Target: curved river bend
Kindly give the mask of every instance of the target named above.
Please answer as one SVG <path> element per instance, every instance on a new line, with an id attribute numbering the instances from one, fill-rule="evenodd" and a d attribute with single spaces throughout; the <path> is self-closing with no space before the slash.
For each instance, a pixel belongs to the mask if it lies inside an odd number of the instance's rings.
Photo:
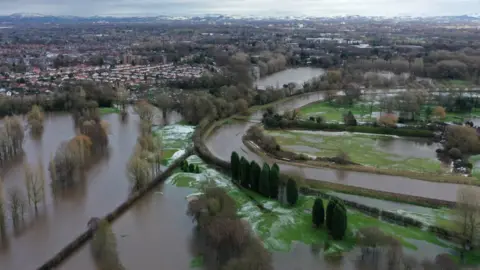
<path id="1" fill-rule="evenodd" d="M 438 183 L 419 180 L 398 176 L 383 175 L 349 171 L 341 171 L 333 169 L 322 168 L 300 167 L 283 163 L 279 163 L 280 168 L 284 171 L 300 171 L 308 179 L 323 181 L 375 190 L 394 193 L 454 202 L 457 196 L 457 189 L 462 185 L 447 183 Z M 216 129 L 207 140 L 207 146 L 214 155 L 228 162 L 231 154 L 234 150 L 248 159 L 262 163 L 265 161 L 271 164 L 275 161 L 269 158 L 261 157 L 249 150 L 242 142 L 242 136 L 254 122 L 258 122 L 262 116 L 262 112 L 257 112 L 251 116 L 252 122 L 238 122 L 224 125 Z M 295 109 L 323 98 L 322 94 L 316 93 L 311 93 L 282 103 L 275 106 L 278 112 Z M 478 189 L 478 187 L 471 187 Z"/>

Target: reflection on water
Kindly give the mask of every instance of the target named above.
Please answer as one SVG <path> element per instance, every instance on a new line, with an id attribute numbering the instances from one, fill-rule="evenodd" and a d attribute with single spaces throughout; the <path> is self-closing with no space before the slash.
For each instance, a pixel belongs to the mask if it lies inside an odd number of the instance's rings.
<path id="1" fill-rule="evenodd" d="M 399 176 L 381 175 L 350 171 L 346 174 L 338 170 L 323 168 L 300 168 L 287 164 L 279 164 L 282 171 L 299 172 L 309 179 L 330 182 L 376 190 L 442 200 L 449 201 L 456 201 L 458 187 L 463 185 L 445 183 L 437 183 L 417 180 Z M 265 161 L 271 164 L 275 161 L 269 158 L 261 157 L 255 154 L 243 145 L 242 139 L 243 133 L 253 124 L 249 122 L 239 122 L 229 125 L 225 125 L 218 128 L 213 133 L 207 140 L 207 146 L 214 155 L 229 162 L 231 153 L 235 151 L 244 156 L 249 160 L 254 160 L 261 164 Z M 323 95 L 316 93 L 312 93 L 286 102 L 275 106 L 275 108 L 280 114 L 284 111 L 293 109 L 321 99 Z M 262 112 L 257 112 L 250 117 L 257 120 L 262 118 Z M 477 186 L 472 188 L 480 190 Z"/>
<path id="2" fill-rule="evenodd" d="M 435 143 L 428 139 L 420 138 L 406 138 L 398 137 L 400 138 L 388 137 L 382 137 L 375 140 L 377 149 L 384 152 L 391 153 L 406 157 L 429 158 L 436 159 L 437 157 L 436 149 L 442 148 L 441 143 Z"/>
<path id="3" fill-rule="evenodd" d="M 30 228 L 17 237 L 10 239 L 10 246 L 8 251 L 0 251 L 0 264 L 2 270 L 34 269 L 43 263 L 86 229 L 87 222 L 93 216 L 102 216 L 109 212 L 125 200 L 129 193 L 129 183 L 125 170 L 129 157 L 135 146 L 138 134 L 138 116 L 132 112 L 126 121 L 122 122 L 118 114 L 109 114 L 101 117 L 110 124 L 109 145 L 109 155 L 101 158 L 98 163 L 92 166 L 88 171 L 83 181 L 79 181 L 76 185 L 68 189 L 59 191 L 53 197 L 47 165 L 51 156 L 62 142 L 70 139 L 75 135 L 72 117 L 65 113 L 54 113 L 46 116 L 45 123 L 45 130 L 41 140 L 37 141 L 33 140 L 27 135 L 24 144 L 25 155 L 23 160 L 32 164 L 37 164 L 38 158 L 42 158 L 44 163 L 46 180 L 45 189 L 45 207 L 40 208 L 41 218 L 35 219 Z M 25 189 L 24 180 L 23 161 L 19 160 L 2 169 L 1 173 L 4 180 L 4 186 L 6 190 L 15 187 Z M 179 119 L 178 113 L 167 114 L 167 122 L 173 122 Z M 130 216 L 134 221 L 139 219 Z M 95 269 L 87 267 L 81 269 Z"/>
<path id="4" fill-rule="evenodd" d="M 180 188 L 169 185 L 159 187 L 156 191 L 149 194 L 117 220 L 112 226 L 117 238 L 117 249 L 121 260 L 126 269 L 156 270 L 161 269 L 190 269 L 190 264 L 194 256 L 190 249 L 194 225 L 189 217 L 185 214 L 187 204 L 185 198 L 193 191 L 187 188 Z M 89 245 L 85 245 L 80 251 L 66 261 L 59 269 L 72 270 L 83 270 L 96 269 L 89 251 Z"/>
<path id="5" fill-rule="evenodd" d="M 263 90 L 270 86 L 270 87 L 281 88 L 285 84 L 292 83 L 292 82 L 300 86 L 305 82 L 313 78 L 324 74 L 325 72 L 323 69 L 319 68 L 303 67 L 298 68 L 294 68 L 275 73 L 271 75 L 256 81 L 255 84 L 258 88 Z"/>

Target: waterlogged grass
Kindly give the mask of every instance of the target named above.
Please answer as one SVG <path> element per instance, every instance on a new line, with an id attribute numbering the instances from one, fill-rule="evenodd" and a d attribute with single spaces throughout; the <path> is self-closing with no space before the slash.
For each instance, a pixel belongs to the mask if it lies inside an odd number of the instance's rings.
<path id="1" fill-rule="evenodd" d="M 182 155 L 184 150 L 192 144 L 191 138 L 195 127 L 179 124 L 174 124 L 159 128 L 154 129 L 153 134 L 161 141 L 163 150 L 163 165 L 167 165 L 174 161 L 178 157 Z"/>
<path id="2" fill-rule="evenodd" d="M 99 110 L 101 115 L 103 115 L 115 113 L 119 113 L 121 111 L 118 108 L 114 107 L 100 107 Z"/>
<path id="3" fill-rule="evenodd" d="M 321 135 L 321 133 L 311 133 L 299 131 L 270 131 L 268 133 L 276 138 L 278 143 L 286 150 L 322 157 L 332 157 L 337 155 L 342 151 L 348 154 L 352 161 L 366 166 L 375 167 L 383 169 L 398 170 L 404 170 L 420 172 L 428 172 L 435 173 L 442 172 L 441 162 L 433 158 L 421 158 L 397 154 L 390 152 L 379 150 L 378 143 L 382 140 L 386 141 L 400 139 L 389 136 L 342 133 L 335 136 L 331 135 Z"/>
<path id="4" fill-rule="evenodd" d="M 358 230 L 365 227 L 377 227 L 386 233 L 394 236 L 402 243 L 406 251 L 413 252 L 429 247 L 433 250 L 441 250 L 456 255 L 456 247 L 452 244 L 438 239 L 434 234 L 421 229 L 404 227 L 379 220 L 350 209 L 348 211 L 348 230 L 346 238 L 341 241 L 331 241 L 325 229 L 316 229 L 312 227 L 311 211 L 315 197 L 309 196 L 300 196 L 298 203 L 295 207 L 285 206 L 276 201 L 265 198 L 249 190 L 240 189 L 231 183 L 229 177 L 206 166 L 198 156 L 192 156 L 187 159 L 189 163 L 198 164 L 202 173 L 198 174 L 179 172 L 170 177 L 166 183 L 180 187 L 192 188 L 194 194 L 198 194 L 207 184 L 213 184 L 225 188 L 238 204 L 238 214 L 244 219 L 248 221 L 254 231 L 264 242 L 265 247 L 272 251 L 289 252 L 297 242 L 320 245 L 329 242 L 328 248 L 325 252 L 332 255 L 350 251 L 355 246 L 356 240 L 355 235 Z M 270 211 L 261 211 L 249 196 L 252 197 Z M 199 258 L 194 258 L 191 265 L 198 265 Z M 441 216 L 443 212 L 435 213 L 435 217 L 430 217 L 434 219 Z M 471 260 L 476 259 L 472 254 Z M 323 204 L 327 206 L 327 200 Z M 422 259 L 420 252 L 418 257 Z"/>
<path id="5" fill-rule="evenodd" d="M 364 121 L 371 120 L 371 112 L 376 112 L 380 110 L 378 105 L 365 103 L 356 103 L 351 106 L 340 106 L 332 103 L 320 101 L 312 103 L 300 108 L 299 112 L 300 112 L 301 117 L 306 118 L 320 116 L 324 117 L 325 120 L 331 122 L 343 122 L 343 115 L 350 111 L 360 120 Z"/>

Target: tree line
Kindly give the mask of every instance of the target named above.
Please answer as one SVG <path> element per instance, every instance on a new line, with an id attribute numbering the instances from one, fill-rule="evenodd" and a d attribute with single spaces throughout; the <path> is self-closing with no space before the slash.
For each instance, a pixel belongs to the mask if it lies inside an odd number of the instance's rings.
<path id="1" fill-rule="evenodd" d="M 94 101 L 101 107 L 112 107 L 115 100 L 115 94 L 116 90 L 108 84 L 103 84 L 87 81 L 74 81 L 76 82 L 66 83 L 57 89 L 53 93 L 47 94 L 41 93 L 23 94 L 10 97 L 4 96 L 0 96 L 0 116 L 26 114 L 31 110 L 34 105 L 38 105 L 45 111 L 70 111 L 74 108 L 79 107 L 84 107 L 85 103 L 90 101 Z"/>
<path id="2" fill-rule="evenodd" d="M 282 202 L 286 202 L 291 206 L 295 205 L 298 199 L 298 190 L 296 181 L 289 177 L 287 181 L 281 181 L 279 166 L 275 163 L 271 167 L 265 162 L 261 168 L 255 161 L 248 162 L 244 157 L 239 157 L 238 153 L 232 152 L 231 157 L 232 179 L 233 182 L 238 185 L 256 192 L 268 198 L 280 200 Z"/>
<path id="3" fill-rule="evenodd" d="M 132 192 L 138 191 L 147 185 L 155 176 L 161 172 L 161 166 L 163 158 L 162 143 L 162 138 L 158 135 L 154 135 L 152 131 L 153 122 L 155 115 L 155 110 L 154 106 L 144 100 L 140 100 L 135 105 L 135 112 L 139 115 L 140 121 L 139 125 L 140 133 L 138 137 L 134 152 L 133 152 L 127 165 L 127 170 L 131 185 Z"/>

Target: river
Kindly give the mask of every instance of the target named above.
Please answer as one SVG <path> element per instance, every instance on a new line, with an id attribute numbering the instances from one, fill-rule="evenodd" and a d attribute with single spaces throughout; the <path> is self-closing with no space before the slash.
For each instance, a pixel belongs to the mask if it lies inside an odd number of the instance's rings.
<path id="1" fill-rule="evenodd" d="M 269 87 L 281 88 L 285 84 L 294 83 L 298 86 L 302 86 L 303 83 L 313 78 L 324 74 L 325 73 L 324 69 L 319 68 L 303 67 L 298 68 L 294 68 L 288 69 L 278 72 L 266 77 L 260 79 L 255 82 L 255 84 L 259 89 L 263 90 Z"/>
<path id="2" fill-rule="evenodd" d="M 201 175 L 190 178 L 190 182 L 185 182 L 185 178 L 179 173 L 171 177 L 167 183 L 160 185 L 156 191 L 149 194 L 115 222 L 112 227 L 116 235 L 119 256 L 126 269 L 158 269 L 159 265 L 163 269 L 191 269 L 195 256 L 192 247 L 193 225 L 190 218 L 186 214 L 186 196 L 199 190 L 193 187 L 202 179 L 215 179 L 219 185 L 231 190 L 232 186 L 227 177 L 208 167 L 196 157 L 191 157 L 188 162 L 200 162 L 203 171 Z M 287 251 L 273 250 L 273 263 L 276 270 L 307 269 L 315 269 L 322 266 L 327 269 L 361 269 L 354 265 L 358 249 L 346 255 L 339 261 L 327 261 L 322 254 L 322 247 L 317 247 L 290 240 L 291 248 Z M 208 140 L 208 146 L 213 152 L 228 161 L 232 150 L 237 150 L 241 153 L 260 161 L 259 157 L 248 151 L 241 141 L 241 136 L 250 124 L 242 123 L 236 123 L 219 128 Z M 87 244 L 76 254 L 68 259 L 60 269 L 71 270 L 95 269 L 95 264 L 90 254 L 90 246 Z M 282 232 L 285 228 L 289 228 L 296 219 L 280 212 L 274 231 L 259 231 L 262 238 L 270 245 L 279 245 L 285 239 L 277 239 L 270 234 L 276 231 Z M 320 94 L 310 94 L 305 97 L 299 97 L 276 107 L 280 111 L 297 107 L 321 98 Z M 429 209 L 419 209 L 415 206 L 408 207 L 394 203 L 384 206 L 393 210 L 425 212 L 431 214 Z M 417 244 L 422 246 L 430 258 L 438 253 L 446 251 L 420 240 Z M 243 206 L 242 215 L 248 215 L 253 219 L 262 214 L 256 209 Z M 262 112 L 257 112 L 252 118 L 258 120 Z M 188 132 L 188 128 L 177 128 L 184 133 Z M 184 135 L 179 134 L 170 138 L 179 138 Z M 172 140 L 171 145 L 180 145 Z M 179 177 L 178 182 L 174 182 L 175 176 Z M 262 223 L 257 220 L 252 225 Z M 375 199 L 368 203 L 376 204 Z M 333 171 L 332 180 L 336 177 Z M 406 239 L 411 242 L 418 240 Z M 165 146 L 170 146 L 166 141 Z M 407 186 L 404 181 L 402 185 Z"/>
<path id="3" fill-rule="evenodd" d="M 456 201 L 457 193 L 458 188 L 463 185 L 447 183 L 441 183 L 424 181 L 398 176 L 372 174 L 360 172 L 346 171 L 340 171 L 333 169 L 305 167 L 301 168 L 291 165 L 281 163 L 280 170 L 287 172 L 296 172 L 302 174 L 308 179 L 335 183 L 400 194 L 443 200 L 452 202 Z M 242 136 L 250 126 L 255 123 L 250 122 L 237 122 L 219 127 L 207 140 L 207 145 L 211 152 L 218 157 L 229 162 L 231 153 L 235 151 L 249 160 L 255 160 L 261 164 L 265 160 L 272 165 L 275 161 L 269 158 L 261 157 L 249 150 L 242 142 Z M 307 104 L 321 99 L 322 95 L 317 93 L 313 93 L 302 97 L 291 100 L 276 106 L 276 111 L 280 112 L 303 106 Z M 252 115 L 251 120 L 260 120 L 262 116 L 262 112 L 258 112 Z M 477 186 L 472 188 L 479 189 Z"/>
<path id="4" fill-rule="evenodd" d="M 3 270 L 34 269 L 51 257 L 78 235 L 85 230 L 87 221 L 94 216 L 102 216 L 113 209 L 126 199 L 129 191 L 129 183 L 125 171 L 126 164 L 135 144 L 138 133 L 138 118 L 132 113 L 127 123 L 123 124 L 115 113 L 101 117 L 111 125 L 110 144 L 110 154 L 93 167 L 89 172 L 86 181 L 62 196 L 54 197 L 47 186 L 46 205 L 28 229 L 19 235 L 10 237 L 10 247 L 0 252 L 0 262 Z M 152 192 L 119 219 L 112 225 L 117 237 L 119 255 L 127 269 L 172 269 L 189 269 L 192 258 L 190 247 L 193 225 L 185 213 L 186 207 L 185 197 L 196 190 L 183 187 L 177 187 L 167 183 L 160 186 L 156 192 Z M 450 184 L 441 184 L 401 178 L 348 172 L 346 178 L 338 179 L 336 171 L 332 170 L 308 168 L 303 170 L 306 176 L 313 179 L 331 181 L 349 185 L 359 186 L 414 195 L 419 194 L 431 197 L 454 200 L 457 186 Z M 25 158 L 30 162 L 36 163 L 37 156 L 41 156 L 46 164 L 51 155 L 62 141 L 67 140 L 74 135 L 73 124 L 70 116 L 66 114 L 52 114 L 47 117 L 45 131 L 41 141 L 37 142 L 27 137 L 24 144 Z M 211 151 L 223 159 L 228 160 L 232 151 L 236 151 L 260 162 L 261 158 L 251 152 L 242 144 L 241 137 L 251 123 L 235 123 L 221 127 L 208 139 L 207 144 Z M 310 247 L 303 244 L 294 245 L 292 252 L 273 252 L 274 262 L 277 270 L 308 269 L 324 264 L 324 260 L 308 254 Z M 63 265 L 62 269 L 95 269 L 87 245 Z M 24 188 L 22 163 L 19 162 L 2 171 L 6 189 L 16 186 Z M 288 101 L 276 107 L 278 111 L 295 108 L 320 99 L 321 94 L 311 94 Z M 293 166 L 281 165 L 282 170 L 298 170 Z M 173 115 L 168 122 L 173 123 L 180 117 Z M 257 120 L 261 118 L 261 111 L 251 117 Z M 351 261 L 347 260 L 342 265 L 351 265 Z M 297 269 L 299 261 L 303 266 Z M 177 139 L 182 136 L 174 135 Z M 304 262 L 298 258 L 305 258 Z M 341 269 L 354 269 L 351 267 Z"/>

